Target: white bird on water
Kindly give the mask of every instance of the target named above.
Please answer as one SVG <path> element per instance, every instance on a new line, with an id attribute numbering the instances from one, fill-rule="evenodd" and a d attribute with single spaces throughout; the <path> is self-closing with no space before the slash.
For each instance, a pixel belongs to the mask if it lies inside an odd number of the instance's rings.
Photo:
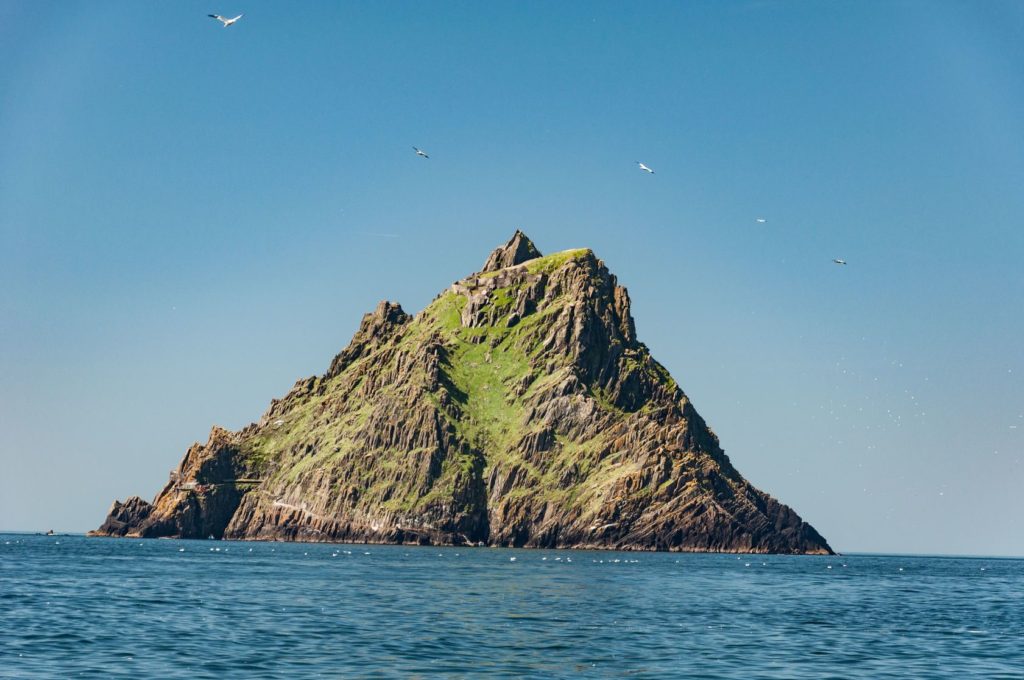
<path id="1" fill-rule="evenodd" d="M 838 265 L 845 265 L 848 263 L 843 259 L 833 259 L 832 262 Z"/>
<path id="2" fill-rule="evenodd" d="M 655 171 L 640 161 L 636 161 L 639 169 L 646 172 L 650 174 L 655 174 Z"/>
<path id="3" fill-rule="evenodd" d="M 226 28 L 235 23 L 243 17 L 242 13 L 233 18 L 229 19 L 219 15 L 215 14 L 209 14 L 208 16 L 217 20 L 222 23 L 224 28 Z"/>
<path id="4" fill-rule="evenodd" d="M 414 149 L 416 155 L 423 158 L 428 159 L 429 159 L 429 155 L 421 149 L 417 147 L 413 146 L 412 148 Z"/>

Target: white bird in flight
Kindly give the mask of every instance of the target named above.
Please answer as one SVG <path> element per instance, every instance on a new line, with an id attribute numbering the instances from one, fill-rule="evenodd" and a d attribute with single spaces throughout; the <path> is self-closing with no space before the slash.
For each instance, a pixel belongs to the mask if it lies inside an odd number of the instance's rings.
<path id="1" fill-rule="evenodd" d="M 208 16 L 217 20 L 221 22 L 225 28 L 237 22 L 244 15 L 240 14 L 233 18 L 229 19 L 219 15 L 215 14 L 209 14 Z"/>
<path id="2" fill-rule="evenodd" d="M 757 218 L 756 217 L 756 222 L 760 224 L 762 224 L 766 223 L 766 219 L 764 218 L 759 218 L 761 217 Z"/>
<path id="3" fill-rule="evenodd" d="M 654 174 L 655 172 L 654 170 L 647 166 L 643 163 L 637 160 L 636 162 L 640 170 L 644 171 L 650 174 Z"/>
<path id="4" fill-rule="evenodd" d="M 840 265 L 845 265 L 848 263 L 843 259 L 833 259 L 833 263 Z"/>
<path id="5" fill-rule="evenodd" d="M 414 149 L 416 155 L 423 158 L 428 159 L 429 159 L 429 155 L 421 149 L 417 147 L 413 146 L 412 148 Z"/>

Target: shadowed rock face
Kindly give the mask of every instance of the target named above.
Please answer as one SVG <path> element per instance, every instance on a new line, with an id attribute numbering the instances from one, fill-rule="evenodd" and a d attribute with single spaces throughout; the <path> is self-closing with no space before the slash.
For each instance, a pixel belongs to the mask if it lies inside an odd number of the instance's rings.
<path id="1" fill-rule="evenodd" d="M 658 550 L 831 553 L 826 540 L 791 509 L 751 486 L 731 464 L 715 437 L 669 374 L 637 339 L 627 292 L 588 248 L 545 256 L 518 230 L 509 242 L 492 253 L 481 272 L 454 284 L 413 317 L 386 301 L 364 317 L 349 346 L 334 358 L 326 374 L 301 380 L 258 421 L 235 433 L 215 428 L 206 445 L 194 444 L 152 505 L 136 497 L 115 505 L 95 535 L 207 537 L 284 540 L 607 548 Z"/>

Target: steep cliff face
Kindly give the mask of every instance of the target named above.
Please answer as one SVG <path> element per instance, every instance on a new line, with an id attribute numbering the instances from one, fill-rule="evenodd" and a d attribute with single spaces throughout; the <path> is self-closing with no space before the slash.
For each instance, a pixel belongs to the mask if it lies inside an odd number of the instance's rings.
<path id="1" fill-rule="evenodd" d="M 411 543 L 801 553 L 831 553 L 825 539 L 786 506 L 751 486 L 733 467 L 718 442 L 671 376 L 637 339 L 628 294 L 588 248 L 543 257 L 526 236 L 520 232 L 491 255 L 480 272 L 457 282 L 414 317 L 387 301 L 365 316 L 350 345 L 335 358 L 324 375 L 301 380 L 256 423 L 234 433 L 215 428 L 206 445 L 194 445 L 152 505 L 136 497 L 115 505 L 96 534 Z"/>

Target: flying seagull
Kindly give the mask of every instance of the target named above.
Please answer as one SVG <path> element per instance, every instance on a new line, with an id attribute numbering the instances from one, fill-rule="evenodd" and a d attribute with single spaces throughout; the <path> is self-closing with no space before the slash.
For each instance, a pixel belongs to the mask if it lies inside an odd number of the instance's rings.
<path id="1" fill-rule="evenodd" d="M 762 224 L 766 223 L 766 219 L 764 218 L 759 218 L 761 217 L 757 218 L 756 217 L 756 222 L 760 224 Z"/>
<path id="2" fill-rule="evenodd" d="M 838 265 L 845 265 L 848 263 L 843 259 L 833 259 L 832 262 Z"/>
<path id="3" fill-rule="evenodd" d="M 221 22 L 225 28 L 237 22 L 244 15 L 240 14 L 233 18 L 229 19 L 219 15 L 215 14 L 209 14 L 208 16 L 217 20 Z"/>
<path id="4" fill-rule="evenodd" d="M 429 159 L 429 155 L 421 149 L 417 147 L 413 146 L 412 148 L 414 149 L 416 155 L 423 158 L 428 159 Z"/>
<path id="5" fill-rule="evenodd" d="M 640 170 L 644 171 L 650 174 L 654 174 L 656 172 L 655 171 L 644 164 L 644 163 L 637 161 L 636 162 Z"/>

